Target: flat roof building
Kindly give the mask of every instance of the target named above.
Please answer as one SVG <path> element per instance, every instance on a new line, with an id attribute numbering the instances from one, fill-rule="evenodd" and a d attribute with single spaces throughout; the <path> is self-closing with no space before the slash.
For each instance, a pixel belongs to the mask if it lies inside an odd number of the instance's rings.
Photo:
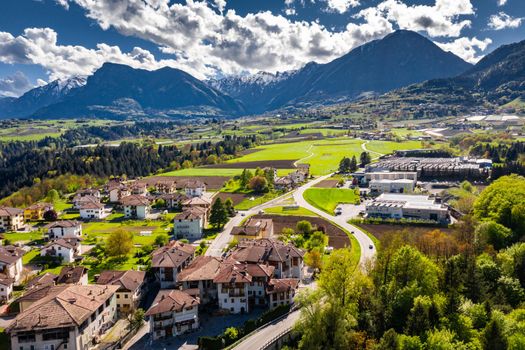
<path id="1" fill-rule="evenodd" d="M 448 208 L 441 204 L 436 202 L 432 197 L 421 195 L 411 195 L 399 194 L 383 193 L 372 202 L 366 205 L 366 211 L 367 217 L 377 217 L 382 218 L 424 220 L 439 222 L 449 222 Z"/>

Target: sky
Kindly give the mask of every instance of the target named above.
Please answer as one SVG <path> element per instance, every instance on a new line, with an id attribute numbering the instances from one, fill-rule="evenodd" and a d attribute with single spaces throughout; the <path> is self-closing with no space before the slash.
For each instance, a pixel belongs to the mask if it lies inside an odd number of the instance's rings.
<path id="1" fill-rule="evenodd" d="M 367 42 L 381 38 L 398 29 L 413 30 L 427 37 L 445 50 L 452 52 L 469 62 L 474 63 L 501 45 L 525 40 L 525 0 L 178 0 L 2 0 L 0 7 L 0 96 L 15 97 L 34 87 L 59 79 L 90 75 L 106 62 L 114 62 L 150 70 L 168 66 L 184 70 L 200 79 L 242 74 L 252 74 L 260 71 L 275 72 L 297 69 L 310 62 L 326 63 Z"/>

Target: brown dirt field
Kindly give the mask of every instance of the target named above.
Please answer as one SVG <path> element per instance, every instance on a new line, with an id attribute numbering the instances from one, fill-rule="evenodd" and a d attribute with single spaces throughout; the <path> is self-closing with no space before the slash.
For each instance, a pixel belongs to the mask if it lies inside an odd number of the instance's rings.
<path id="1" fill-rule="evenodd" d="M 227 198 L 231 198 L 235 206 L 236 205 L 240 203 L 244 200 L 254 195 L 250 195 L 241 193 L 230 193 L 220 192 L 214 197 L 214 201 L 218 198 L 219 198 L 224 202 Z"/>
<path id="2" fill-rule="evenodd" d="M 393 234 L 400 231 L 405 231 L 412 235 L 421 235 L 430 231 L 438 229 L 443 232 L 450 235 L 453 231 L 453 229 L 445 227 L 439 227 L 417 226 L 397 225 L 377 224 L 359 224 L 360 227 L 369 232 L 382 242 L 382 243 L 388 241 L 389 237 Z"/>
<path id="3" fill-rule="evenodd" d="M 256 218 L 272 218 L 274 225 L 274 233 L 280 233 L 283 228 L 290 228 L 295 229 L 297 222 L 303 220 L 309 221 L 313 226 L 322 227 L 329 238 L 329 245 L 337 249 L 340 248 L 349 247 L 351 243 L 349 238 L 343 230 L 322 218 L 317 217 L 299 216 L 293 216 L 275 215 L 266 214 L 262 215 L 255 215 Z"/>
<path id="4" fill-rule="evenodd" d="M 172 180 L 177 182 L 177 188 L 183 188 L 187 181 L 194 180 L 199 180 L 205 182 L 207 185 L 208 189 L 218 189 L 222 188 L 223 184 L 228 181 L 231 177 L 223 176 L 186 176 L 188 177 L 180 176 L 153 176 L 155 177 L 146 178 L 139 180 L 142 182 L 147 182 L 148 186 L 153 185 L 156 181 L 161 180 Z"/>
<path id="5" fill-rule="evenodd" d="M 296 160 L 269 160 L 267 161 L 240 162 L 234 163 L 223 163 L 211 165 L 207 165 L 206 168 L 210 168 L 233 169 L 254 169 L 258 167 L 261 168 L 268 167 L 272 167 L 278 169 L 290 169 L 295 168 L 293 164 Z"/>
<path id="6" fill-rule="evenodd" d="M 261 149 L 258 149 L 252 148 L 250 149 L 246 149 L 240 152 L 241 155 L 246 155 L 254 153 L 261 151 Z"/>
<path id="7" fill-rule="evenodd" d="M 336 188 L 338 183 L 339 183 L 339 180 L 331 180 L 327 179 L 329 180 L 324 180 L 313 186 L 313 187 L 320 188 Z"/>

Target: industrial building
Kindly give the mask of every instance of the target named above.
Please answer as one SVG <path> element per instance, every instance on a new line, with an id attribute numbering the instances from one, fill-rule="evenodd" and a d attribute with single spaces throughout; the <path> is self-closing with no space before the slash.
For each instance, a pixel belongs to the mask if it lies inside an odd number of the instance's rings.
<path id="1" fill-rule="evenodd" d="M 433 221 L 446 224 L 449 220 L 448 208 L 431 197 L 423 195 L 415 195 L 397 194 L 383 193 L 373 201 L 366 205 L 366 215 L 371 218 L 375 217 L 387 219 L 402 219 L 425 220 Z"/>

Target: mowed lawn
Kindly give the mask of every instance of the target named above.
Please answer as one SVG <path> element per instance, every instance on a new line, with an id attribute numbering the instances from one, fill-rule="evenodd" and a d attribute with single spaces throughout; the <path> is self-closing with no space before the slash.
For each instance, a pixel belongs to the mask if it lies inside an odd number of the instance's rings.
<path id="1" fill-rule="evenodd" d="M 315 207 L 324 211 L 332 215 L 334 214 L 334 211 L 338 204 L 342 203 L 351 204 L 359 204 L 359 197 L 354 190 L 348 189 L 326 188 L 310 188 L 304 192 L 304 197 L 307 202 Z"/>
<path id="2" fill-rule="evenodd" d="M 422 141 L 406 141 L 402 142 L 384 141 L 372 141 L 366 144 L 366 148 L 371 151 L 383 154 L 390 154 L 395 151 L 402 150 L 417 149 L 422 147 Z"/>

